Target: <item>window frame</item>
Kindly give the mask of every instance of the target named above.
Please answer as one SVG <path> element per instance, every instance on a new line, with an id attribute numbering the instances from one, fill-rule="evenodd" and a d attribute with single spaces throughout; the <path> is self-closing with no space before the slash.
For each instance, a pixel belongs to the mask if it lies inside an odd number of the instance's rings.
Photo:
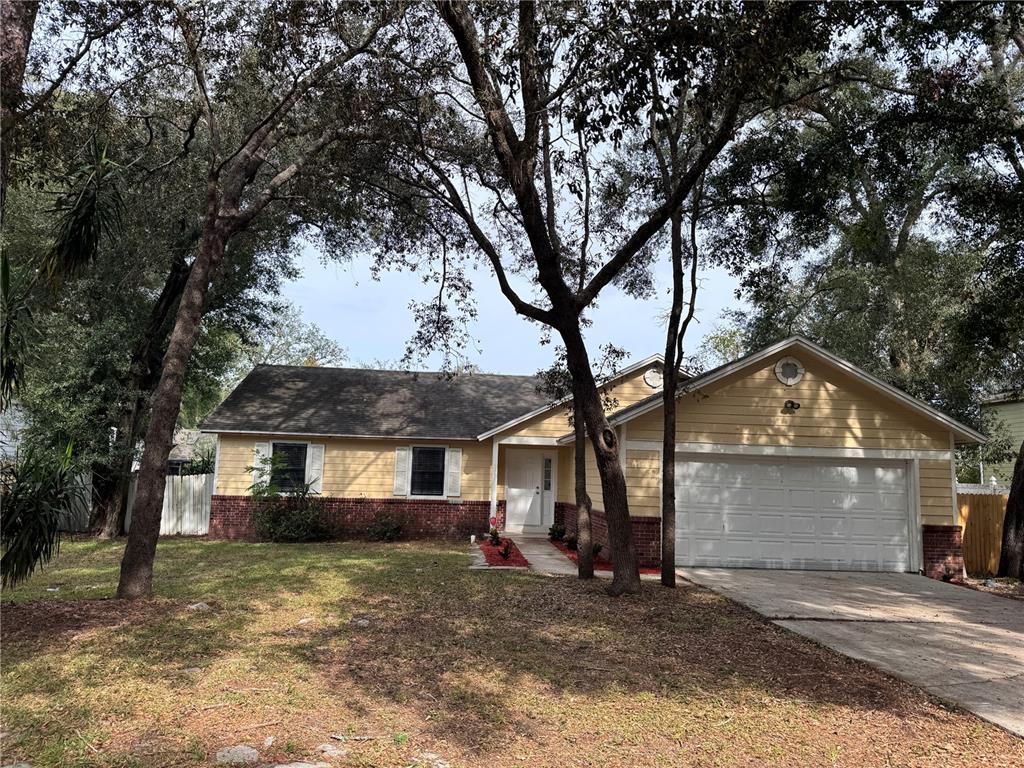
<path id="1" fill-rule="evenodd" d="M 303 476 L 302 483 L 305 484 L 308 473 L 308 466 L 310 447 L 312 445 L 311 441 L 289 440 L 276 440 L 272 439 L 269 441 L 270 449 L 270 454 L 271 462 L 273 459 L 275 445 L 301 445 L 305 447 L 305 452 L 303 468 Z M 292 488 L 285 488 L 281 487 L 279 491 L 279 495 L 290 495 L 294 492 Z M 272 473 L 268 478 L 268 482 L 273 484 L 273 478 Z"/>
<path id="2" fill-rule="evenodd" d="M 447 476 L 449 465 L 449 446 L 432 444 L 410 444 L 408 475 L 406 499 L 436 500 L 448 498 L 448 487 Z M 440 495 L 430 494 L 416 494 L 412 492 L 415 452 L 419 448 L 438 449 L 443 450 L 442 481 L 442 489 Z"/>

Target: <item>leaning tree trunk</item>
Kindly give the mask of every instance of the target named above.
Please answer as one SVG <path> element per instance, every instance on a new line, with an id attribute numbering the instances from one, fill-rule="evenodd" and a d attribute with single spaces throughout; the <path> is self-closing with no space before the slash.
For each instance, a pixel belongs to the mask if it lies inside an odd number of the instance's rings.
<path id="1" fill-rule="evenodd" d="M 601 482 L 603 502 L 613 566 L 613 579 L 608 591 L 613 596 L 640 592 L 641 585 L 629 514 L 625 478 L 619 456 L 619 438 L 605 416 L 602 399 L 592 372 L 583 339 L 576 317 L 560 325 L 559 331 L 566 346 L 568 367 L 572 378 L 574 405 L 580 409 L 595 455 L 596 463 Z"/>
<path id="2" fill-rule="evenodd" d="M 148 322 L 134 349 L 124 389 L 132 393 L 130 403 L 120 415 L 115 452 L 115 482 L 103 504 L 98 504 L 92 528 L 98 538 L 108 539 L 124 534 L 134 450 L 148 411 L 149 400 L 160 380 L 167 329 L 167 321 L 185 289 L 190 267 L 180 253 L 175 257 L 160 294 L 151 309 Z M 192 247 L 194 240 L 190 237 L 182 241 L 182 250 Z"/>
<path id="3" fill-rule="evenodd" d="M 1002 577 L 1013 577 L 1024 581 L 1024 443 L 1023 441 L 1015 463 L 1004 520 L 1001 552 L 998 575 Z"/>
<path id="4" fill-rule="evenodd" d="M 200 244 L 178 307 L 175 323 L 163 362 L 162 373 L 154 395 L 141 464 L 129 535 L 122 562 L 117 597 L 132 599 L 151 596 L 153 567 L 160 525 L 168 456 L 172 446 L 174 429 L 179 413 L 187 365 L 198 338 L 211 276 L 223 257 L 227 236 L 218 222 L 216 194 L 211 191 Z"/>
<path id="5" fill-rule="evenodd" d="M 575 498 L 577 514 L 577 555 L 578 575 L 580 579 L 592 579 L 594 575 L 594 563 L 591 515 L 592 501 L 587 490 L 586 467 L 586 431 L 581 409 L 577 407 L 574 398 L 574 431 L 575 437 L 574 448 Z"/>

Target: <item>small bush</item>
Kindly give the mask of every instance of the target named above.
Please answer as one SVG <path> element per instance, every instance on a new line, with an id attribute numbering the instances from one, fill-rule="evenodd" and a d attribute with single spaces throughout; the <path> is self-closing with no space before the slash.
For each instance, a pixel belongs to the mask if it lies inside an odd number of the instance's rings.
<path id="1" fill-rule="evenodd" d="M 402 523 L 394 518 L 387 514 L 378 514 L 370 524 L 367 532 L 367 536 L 370 541 L 389 542 L 397 541 L 401 538 L 403 530 Z"/>
<path id="2" fill-rule="evenodd" d="M 592 546 L 592 554 L 594 558 L 597 558 L 604 546 L 598 543 L 594 543 Z"/>
<path id="3" fill-rule="evenodd" d="M 296 493 L 296 494 L 258 501 L 255 505 L 253 517 L 257 534 L 261 539 L 277 542 L 306 542 L 327 540 L 330 536 L 330 532 L 323 520 L 323 503 L 321 499 L 308 493 Z"/>
<path id="4" fill-rule="evenodd" d="M 566 534 L 565 526 L 557 523 L 549 527 L 549 540 L 554 541 L 558 541 L 563 540 Z"/>
<path id="5" fill-rule="evenodd" d="M 513 545 L 511 540 L 505 540 L 504 544 L 500 548 L 498 551 L 499 554 L 502 559 L 506 560 L 510 559 L 512 553 L 512 549 Z"/>
<path id="6" fill-rule="evenodd" d="M 563 542 L 569 550 L 577 550 L 577 539 L 576 535 L 571 534 L 564 537 Z"/>
<path id="7" fill-rule="evenodd" d="M 496 547 L 500 545 L 501 541 L 498 529 L 495 527 L 491 527 L 488 535 L 490 544 Z"/>

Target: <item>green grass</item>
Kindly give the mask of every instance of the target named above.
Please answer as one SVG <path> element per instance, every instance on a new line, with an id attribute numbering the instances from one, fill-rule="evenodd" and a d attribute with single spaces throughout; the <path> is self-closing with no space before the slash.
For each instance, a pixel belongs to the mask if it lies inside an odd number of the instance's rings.
<path id="1" fill-rule="evenodd" d="M 245 742 L 260 749 L 263 761 L 320 760 L 315 747 L 341 734 L 351 752 L 336 765 L 414 765 L 429 751 L 457 766 L 670 765 L 841 765 L 1015 764 L 1024 760 L 1021 742 L 967 715 L 947 710 L 918 691 L 780 630 L 732 604 L 697 587 L 668 591 L 649 584 L 641 596 L 617 600 L 605 597 L 601 584 L 512 573 L 469 571 L 463 548 L 444 544 L 251 544 L 168 538 L 158 547 L 155 600 L 130 605 L 114 600 L 121 544 L 87 541 L 68 542 L 53 565 L 3 598 L 2 728 L 2 763 L 23 759 L 35 766 L 162 766 L 208 764 L 218 749 Z M 211 611 L 188 610 L 201 600 Z"/>

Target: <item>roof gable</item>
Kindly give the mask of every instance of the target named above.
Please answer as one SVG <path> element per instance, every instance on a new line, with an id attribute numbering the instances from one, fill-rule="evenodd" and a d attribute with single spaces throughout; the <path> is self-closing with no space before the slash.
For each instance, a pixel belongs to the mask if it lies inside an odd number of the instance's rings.
<path id="1" fill-rule="evenodd" d="M 756 368 L 775 355 L 785 352 L 810 355 L 841 371 L 863 386 L 953 433 L 958 442 L 981 443 L 987 440 L 984 435 L 942 413 L 923 402 L 886 383 L 802 337 L 794 336 L 767 347 L 690 379 L 679 387 L 679 396 L 712 387 L 721 382 Z M 615 413 L 609 420 L 614 425 L 622 424 L 659 407 L 661 403 L 661 395 L 655 395 Z M 571 442 L 571 435 L 566 435 L 559 442 Z"/>
<path id="2" fill-rule="evenodd" d="M 507 422 L 494 427 L 479 435 L 478 440 L 484 440 L 504 432 L 513 431 L 519 433 L 522 429 L 524 434 L 549 434 L 558 437 L 566 425 L 559 422 L 572 400 L 571 395 L 554 402 L 549 401 L 527 413 L 519 414 Z M 610 395 L 615 399 L 622 397 L 630 405 L 640 399 L 632 388 L 620 387 L 631 380 L 639 380 L 650 366 L 661 363 L 663 359 L 659 353 L 643 359 L 626 367 L 598 383 L 598 387 L 605 387 L 611 384 Z M 539 422 L 533 425 L 527 422 Z M 534 426 L 540 429 L 529 429 Z"/>

